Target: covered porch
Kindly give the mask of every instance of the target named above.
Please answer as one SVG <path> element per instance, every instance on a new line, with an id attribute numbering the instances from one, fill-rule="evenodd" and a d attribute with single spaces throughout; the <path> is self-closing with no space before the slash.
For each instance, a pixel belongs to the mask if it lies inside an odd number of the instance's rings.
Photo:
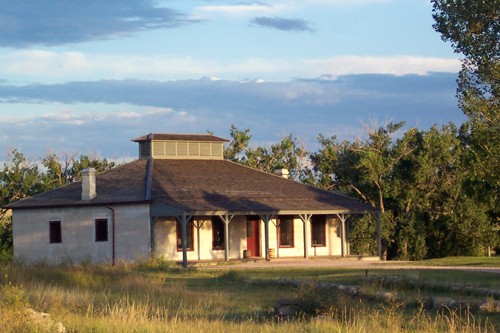
<path id="1" fill-rule="evenodd" d="M 311 258 L 350 258 L 349 236 L 348 219 L 354 215 L 369 215 L 376 226 L 377 258 L 382 256 L 380 216 L 377 211 L 341 211 L 337 210 L 309 211 L 296 211 L 290 210 L 274 211 L 198 211 L 168 212 L 157 209 L 151 219 L 151 240 L 152 256 L 180 261 L 185 268 L 191 263 L 214 262 L 251 259 L 256 260 Z"/>

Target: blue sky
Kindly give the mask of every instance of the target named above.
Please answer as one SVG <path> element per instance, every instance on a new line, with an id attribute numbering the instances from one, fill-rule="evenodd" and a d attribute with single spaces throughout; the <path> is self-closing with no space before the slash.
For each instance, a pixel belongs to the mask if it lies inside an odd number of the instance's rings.
<path id="1" fill-rule="evenodd" d="M 254 144 L 266 144 L 278 141 L 281 136 L 293 133 L 313 151 L 318 133 L 352 139 L 362 136 L 367 127 L 380 125 L 387 121 L 406 121 L 408 125 L 424 129 L 452 121 L 458 123 L 465 120 L 455 101 L 456 78 L 460 65 L 459 58 L 432 28 L 432 5 L 426 0 L 361 0 L 193 1 L 89 0 L 85 1 L 25 0 L 0 0 L 0 160 L 5 160 L 9 149 L 17 148 L 33 159 L 43 157 L 47 152 L 96 155 L 113 159 L 135 158 L 136 146 L 129 140 L 149 132 L 204 133 L 208 130 L 227 138 L 231 124 L 252 130 Z"/>

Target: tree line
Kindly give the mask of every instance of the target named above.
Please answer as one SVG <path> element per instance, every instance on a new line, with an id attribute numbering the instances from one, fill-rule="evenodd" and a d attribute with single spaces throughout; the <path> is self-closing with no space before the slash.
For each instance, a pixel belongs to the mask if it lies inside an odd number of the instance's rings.
<path id="1" fill-rule="evenodd" d="M 230 133 L 232 140 L 226 150 L 225 157 L 233 161 L 268 172 L 281 168 L 289 169 L 291 177 L 297 181 L 331 191 L 339 191 L 360 199 L 382 211 L 383 245 L 389 258 L 417 260 L 427 258 L 462 255 L 486 255 L 489 248 L 499 247 L 498 226 L 498 195 L 489 186 L 475 181 L 478 166 L 474 164 L 467 143 L 470 139 L 465 124 L 458 128 L 453 124 L 422 130 L 411 128 L 403 133 L 399 133 L 404 123 L 391 123 L 369 130 L 366 138 L 353 141 L 339 140 L 335 137 L 318 136 L 319 149 L 314 152 L 307 152 L 300 140 L 291 134 L 282 138 L 279 142 L 268 147 L 252 147 L 250 131 L 232 127 Z M 353 252 L 368 253 L 376 251 L 373 240 L 374 225 L 362 219 L 351 222 L 351 245 Z"/>

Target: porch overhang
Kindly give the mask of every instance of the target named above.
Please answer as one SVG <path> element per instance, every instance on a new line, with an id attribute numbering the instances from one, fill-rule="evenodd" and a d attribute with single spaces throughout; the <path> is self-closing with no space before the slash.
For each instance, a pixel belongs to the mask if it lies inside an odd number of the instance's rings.
<path id="1" fill-rule="evenodd" d="M 346 220 L 349 215 L 364 215 L 368 214 L 375 217 L 377 225 L 377 253 L 380 259 L 382 253 L 381 244 L 381 218 L 380 211 L 376 209 L 355 210 L 343 209 L 321 209 L 315 210 L 311 209 L 307 210 L 285 209 L 255 210 L 222 210 L 216 209 L 212 210 L 208 209 L 203 210 L 188 208 L 181 208 L 160 204 L 151 204 L 151 218 L 170 217 L 177 219 L 181 223 L 182 235 L 183 267 L 187 268 L 188 264 L 187 260 L 186 235 L 187 224 L 194 216 L 218 216 L 224 221 L 226 230 L 225 235 L 225 260 L 228 261 L 228 252 L 229 248 L 228 235 L 228 226 L 234 216 L 259 216 L 264 223 L 265 227 L 265 259 L 269 261 L 269 222 L 273 219 L 281 215 L 292 215 L 299 216 L 304 224 L 304 233 L 303 237 L 304 241 L 304 258 L 308 258 L 307 248 L 308 231 L 308 223 L 313 215 L 333 215 L 339 217 L 342 223 L 342 256 L 346 257 Z"/>

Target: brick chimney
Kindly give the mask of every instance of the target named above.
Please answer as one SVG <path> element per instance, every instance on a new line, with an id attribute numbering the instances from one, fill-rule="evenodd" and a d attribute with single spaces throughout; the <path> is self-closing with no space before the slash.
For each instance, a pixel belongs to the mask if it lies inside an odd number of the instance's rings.
<path id="1" fill-rule="evenodd" d="M 93 168 L 88 168 L 81 171 L 82 189 L 81 200 L 84 201 L 88 201 L 96 197 L 96 170 Z"/>
<path id="2" fill-rule="evenodd" d="M 284 178 L 288 179 L 289 177 L 289 173 L 288 169 L 284 168 L 279 169 L 275 170 L 275 174 L 283 178 Z"/>

